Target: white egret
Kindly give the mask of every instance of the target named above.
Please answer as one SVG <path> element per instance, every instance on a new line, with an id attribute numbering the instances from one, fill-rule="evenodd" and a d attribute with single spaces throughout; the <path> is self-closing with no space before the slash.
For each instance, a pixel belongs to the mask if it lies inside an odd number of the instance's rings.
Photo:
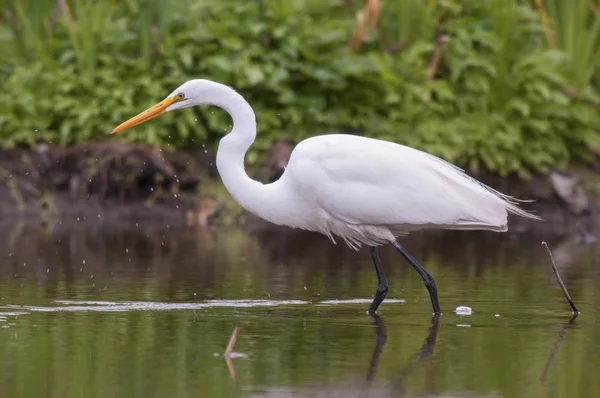
<path id="1" fill-rule="evenodd" d="M 334 240 L 334 236 L 341 237 L 351 248 L 358 249 L 362 244 L 369 245 L 378 280 L 378 287 L 368 313 L 374 314 L 387 293 L 388 285 L 376 249 L 380 245 L 391 243 L 421 276 L 429 292 L 434 313 L 440 314 L 435 280 L 404 248 L 396 238 L 409 232 L 429 228 L 473 230 L 507 231 L 507 213 L 534 219 L 540 218 L 519 208 L 514 199 L 495 190 L 466 175 L 461 169 L 430 154 L 395 143 L 353 135 L 335 134 L 312 137 L 301 142 L 295 147 L 283 175 L 273 183 L 263 184 L 248 177 L 244 167 L 245 154 L 256 138 L 255 114 L 247 101 L 231 87 L 208 80 L 197 79 L 187 81 L 162 101 L 118 126 L 111 133 L 116 133 L 144 122 L 166 112 L 201 105 L 214 105 L 228 112 L 233 122 L 232 131 L 220 140 L 217 155 L 217 167 L 225 187 L 241 206 L 258 216 L 275 224 L 319 232 Z"/>

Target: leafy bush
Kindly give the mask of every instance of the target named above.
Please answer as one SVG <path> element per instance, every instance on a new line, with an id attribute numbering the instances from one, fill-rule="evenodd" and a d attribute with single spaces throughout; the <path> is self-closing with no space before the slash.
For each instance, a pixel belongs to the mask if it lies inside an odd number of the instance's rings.
<path id="1" fill-rule="evenodd" d="M 543 28 L 536 10 L 515 0 L 497 0 L 383 2 L 380 30 L 388 40 L 405 43 L 401 50 L 392 50 L 374 36 L 354 55 L 347 46 L 355 23 L 340 0 L 308 0 L 235 2 L 134 0 L 97 2 L 90 0 L 59 1 L 63 13 L 50 24 L 52 15 L 27 20 L 25 13 L 34 3 L 14 1 L 0 31 L 0 50 L 12 56 L 0 60 L 0 77 L 4 82 L 0 97 L 0 136 L 3 147 L 42 141 L 65 144 L 101 139 L 117 124 L 162 98 L 187 79 L 202 77 L 232 85 L 246 97 L 257 113 L 259 137 L 249 160 L 283 134 L 296 140 L 328 132 L 352 132 L 412 145 L 464 166 L 487 169 L 503 174 L 517 172 L 523 176 L 574 159 L 588 159 L 600 122 L 593 107 L 599 102 L 591 85 L 585 97 L 572 98 L 563 91 L 566 86 L 561 67 L 563 52 L 545 50 Z M 207 141 L 212 146 L 230 127 L 230 120 L 222 111 L 190 109 L 167 115 L 112 138 L 162 145 L 183 146 Z M 430 65 L 436 34 L 450 36 L 437 70 Z M 395 17 L 408 22 L 409 11 L 424 21 L 432 15 L 436 24 L 413 23 L 401 29 L 393 26 Z M 36 23 L 50 28 L 29 28 Z M 19 3 L 30 5 L 18 11 Z"/>
<path id="2" fill-rule="evenodd" d="M 560 0 L 547 0 L 538 3 L 538 10 L 541 14 L 545 14 L 547 10 L 551 22 L 547 39 L 551 48 L 557 47 L 565 52 L 567 56 L 564 61 L 565 74 L 574 90 L 581 92 L 588 88 L 590 82 L 598 68 L 598 59 L 600 55 L 600 9 L 597 4 L 584 0 L 574 0 L 567 2 Z"/>

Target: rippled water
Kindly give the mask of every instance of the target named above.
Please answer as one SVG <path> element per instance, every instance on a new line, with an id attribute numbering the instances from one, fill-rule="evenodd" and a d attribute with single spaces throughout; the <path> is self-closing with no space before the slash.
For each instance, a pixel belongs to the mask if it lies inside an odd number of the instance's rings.
<path id="1" fill-rule="evenodd" d="M 552 236 L 543 230 L 526 234 L 463 232 L 414 234 L 403 243 L 437 279 L 443 314 L 438 323 L 432 323 L 429 297 L 418 274 L 390 247 L 380 253 L 391 289 L 375 320 L 365 314 L 377 286 L 368 250 L 355 252 L 317 235 L 280 229 L 262 229 L 249 233 L 242 229 L 199 230 L 155 224 L 107 225 L 74 224 L 46 227 L 24 224 L 0 225 L 0 397 L 290 397 L 499 396 L 600 397 L 600 243 L 584 244 L 578 235 Z M 539 242 L 547 240 L 556 256 L 561 275 L 583 314 L 573 321 Z M 239 332 L 231 357 L 222 356 L 235 327 Z M 471 315 L 459 315 L 453 311 L 461 305 L 472 308 Z"/>

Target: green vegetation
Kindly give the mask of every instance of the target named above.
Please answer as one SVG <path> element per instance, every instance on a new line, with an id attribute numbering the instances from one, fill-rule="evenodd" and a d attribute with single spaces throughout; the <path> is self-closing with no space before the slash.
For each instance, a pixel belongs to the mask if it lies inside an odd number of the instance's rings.
<path id="1" fill-rule="evenodd" d="M 256 149 L 265 149 L 272 140 L 283 135 L 296 140 L 326 132 L 354 132 L 415 146 L 473 170 L 484 169 L 502 174 L 517 173 L 523 177 L 572 160 L 591 161 L 599 144 L 600 115 L 597 110 L 600 100 L 596 81 L 600 51 L 600 13 L 586 0 L 573 0 L 567 11 L 561 1 L 477 0 L 411 0 L 381 3 L 380 17 L 365 34 L 365 39 L 353 52 L 350 43 L 357 26 L 355 15 L 364 2 L 333 0 L 248 1 L 170 0 L 63 0 L 40 2 L 33 0 L 5 0 L 0 3 L 0 78 L 3 83 L 0 95 L 0 145 L 7 147 L 44 141 L 67 144 L 103 139 L 112 127 L 165 96 L 185 80 L 202 77 L 229 84 L 241 92 L 255 108 L 260 128 Z M 183 110 L 122 134 L 117 138 L 160 146 L 215 145 L 231 123 L 222 111 Z M 247 159 L 256 160 L 256 150 Z"/>

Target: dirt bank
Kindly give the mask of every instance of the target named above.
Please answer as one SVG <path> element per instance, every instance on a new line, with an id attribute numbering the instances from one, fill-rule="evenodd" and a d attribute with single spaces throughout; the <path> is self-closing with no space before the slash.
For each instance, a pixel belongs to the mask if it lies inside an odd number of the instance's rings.
<path id="1" fill-rule="evenodd" d="M 226 223 L 248 222 L 248 217 L 231 199 L 223 188 L 216 171 L 214 154 L 201 147 L 182 150 L 169 150 L 111 141 L 111 142 L 67 147 L 42 145 L 33 149 L 13 149 L 0 151 L 0 216 L 4 220 L 15 218 L 29 218 L 43 220 L 66 218 L 70 219 L 116 221 L 151 219 L 206 226 L 215 222 Z M 600 175 L 591 167 L 573 166 L 569 171 L 557 170 L 546 176 L 538 176 L 528 181 L 521 181 L 514 177 L 503 178 L 489 175 L 475 176 L 493 187 L 515 197 L 536 200 L 524 205 L 529 209 L 534 209 L 550 223 L 571 224 L 578 228 L 599 222 Z M 252 173 L 254 177 L 266 182 L 277 178 L 285 166 L 291 147 L 288 142 L 275 143 L 266 156 L 263 169 Z"/>
<path id="2" fill-rule="evenodd" d="M 183 217 L 186 210 L 195 206 L 205 181 L 215 182 L 218 176 L 214 163 L 214 156 L 202 148 L 173 151 L 140 145 L 130 145 L 117 142 L 66 147 L 42 145 L 34 149 L 13 149 L 0 151 L 0 215 L 4 219 L 14 217 L 89 217 L 93 216 L 123 218 L 165 217 L 177 219 Z"/>

